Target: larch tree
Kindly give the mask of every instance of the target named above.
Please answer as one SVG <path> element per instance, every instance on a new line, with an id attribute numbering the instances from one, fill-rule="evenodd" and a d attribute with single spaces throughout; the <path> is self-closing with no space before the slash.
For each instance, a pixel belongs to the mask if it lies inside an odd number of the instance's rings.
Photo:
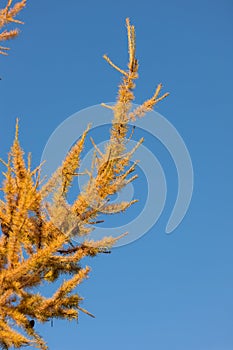
<path id="1" fill-rule="evenodd" d="M 90 268 L 81 264 L 84 257 L 93 257 L 99 254 L 108 252 L 119 238 L 107 237 L 97 241 L 88 239 L 94 223 L 98 223 L 98 216 L 103 213 L 108 214 L 123 212 L 137 200 L 115 204 L 109 203 L 110 198 L 138 176 L 134 174 L 137 162 L 132 163 L 131 159 L 133 154 L 143 141 L 139 141 L 134 149 L 126 151 L 129 129 L 129 123 L 153 109 L 154 105 L 169 94 L 160 95 L 162 85 L 158 84 L 154 96 L 132 111 L 134 96 L 135 81 L 138 77 L 138 62 L 135 56 L 135 29 L 126 18 L 128 40 L 129 62 L 126 70 L 119 68 L 104 54 L 104 59 L 123 76 L 120 84 L 116 101 L 113 106 L 102 105 L 112 110 L 113 116 L 109 140 L 104 152 L 100 151 L 92 140 L 95 150 L 88 180 L 84 189 L 78 193 L 72 204 L 68 203 L 67 197 L 80 166 L 81 156 L 90 126 L 88 125 L 82 136 L 71 149 L 61 165 L 45 183 L 40 178 L 41 165 L 32 170 L 30 153 L 26 159 L 19 142 L 18 120 L 17 123 L 14 141 L 6 161 L 1 160 L 5 168 L 3 172 L 4 180 L 1 188 L 0 213 L 0 343 L 1 349 L 18 348 L 28 345 L 44 350 L 48 348 L 45 341 L 36 331 L 35 321 L 43 323 L 55 318 L 72 320 L 78 318 L 80 311 L 92 315 L 80 306 L 82 299 L 75 288 L 88 276 Z M 18 29 L 3 30 L 6 24 L 13 23 L 23 23 L 15 18 L 26 5 L 26 0 L 14 4 L 9 0 L 5 8 L 0 11 L 0 41 L 5 41 L 18 35 Z M 61 283 L 52 296 L 46 297 L 34 291 L 45 282 L 53 284 L 56 280 Z M 9 49 L 0 45 L 0 53 L 6 55 Z M 79 244 L 72 239 L 83 236 L 83 242 Z"/>

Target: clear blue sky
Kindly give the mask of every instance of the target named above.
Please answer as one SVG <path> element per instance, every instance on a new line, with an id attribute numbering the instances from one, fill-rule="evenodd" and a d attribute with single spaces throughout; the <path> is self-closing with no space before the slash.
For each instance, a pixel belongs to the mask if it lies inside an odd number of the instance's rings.
<path id="1" fill-rule="evenodd" d="M 84 108 L 106 101 L 114 101 L 120 77 L 118 73 L 110 69 L 101 56 L 106 53 L 123 68 L 127 60 L 125 18 L 129 16 L 136 27 L 137 39 L 137 54 L 140 66 L 136 103 L 140 103 L 152 94 L 157 83 L 162 82 L 171 95 L 168 99 L 159 105 L 157 110 L 175 126 L 182 136 L 189 150 L 193 163 L 195 179 L 194 193 L 188 213 L 179 227 L 170 235 L 165 235 L 165 227 L 173 205 L 177 188 L 177 179 L 172 160 L 158 145 L 158 157 L 165 170 L 168 183 L 168 196 L 165 209 L 157 224 L 143 237 L 132 244 L 113 250 L 112 255 L 104 255 L 91 260 L 92 271 L 90 277 L 79 289 L 85 300 L 83 306 L 96 315 L 96 320 L 81 314 L 79 324 L 55 321 L 54 325 L 36 326 L 40 333 L 46 337 L 51 350 L 76 349 L 90 350 L 94 348 L 104 350 L 132 349 L 185 350 L 233 350 L 233 279 L 232 180 L 233 176 L 232 155 L 233 104 L 232 100 L 233 82 L 233 26 L 232 15 L 233 5 L 230 0 L 216 1 L 205 0 L 187 1 L 182 0 L 106 1 L 30 1 L 20 17 L 25 21 L 20 37 L 9 45 L 12 49 L 8 58 L 1 57 L 0 80 L 1 99 L 0 118 L 1 157 L 5 157 L 13 138 L 15 118 L 20 117 L 20 132 L 24 149 L 33 153 L 34 166 L 39 163 L 45 143 L 55 128 L 70 115 Z M 139 195 L 143 196 L 143 186 Z"/>

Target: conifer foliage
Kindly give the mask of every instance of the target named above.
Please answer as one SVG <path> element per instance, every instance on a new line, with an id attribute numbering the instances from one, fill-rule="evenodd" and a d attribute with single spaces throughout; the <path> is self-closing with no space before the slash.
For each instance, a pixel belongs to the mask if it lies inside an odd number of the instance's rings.
<path id="1" fill-rule="evenodd" d="M 21 10 L 25 7 L 26 3 L 26 0 L 23 0 L 18 2 L 14 5 L 12 5 L 13 0 L 8 0 L 7 4 L 4 9 L 0 9 L 0 30 L 2 29 L 8 24 L 15 23 L 20 24 L 24 23 L 15 18 Z M 3 30 L 0 34 L 0 42 L 8 40 L 14 38 L 19 35 L 19 30 L 17 29 L 12 29 L 10 30 Z M 5 55 L 7 55 L 7 51 L 10 49 L 8 47 L 4 47 L 0 45 L 0 54 Z"/>
<path id="2" fill-rule="evenodd" d="M 124 211 L 136 201 L 109 204 L 110 198 L 138 176 L 134 174 L 137 163 L 131 163 L 132 155 L 143 140 L 139 141 L 136 147 L 130 151 L 126 151 L 127 136 L 129 131 L 129 123 L 153 109 L 155 104 L 168 95 L 159 96 L 162 86 L 159 84 L 153 97 L 131 112 L 134 95 L 135 80 L 138 76 L 138 62 L 135 56 L 135 29 L 126 18 L 128 38 L 129 62 L 126 70 L 119 68 L 104 54 L 104 59 L 123 76 L 122 77 L 115 105 L 109 106 L 103 103 L 103 107 L 110 108 L 113 113 L 112 127 L 110 131 L 109 140 L 104 152 L 101 152 L 92 140 L 95 150 L 91 169 L 88 173 L 89 177 L 85 187 L 77 196 L 72 204 L 68 203 L 67 196 L 80 166 L 81 156 L 90 125 L 67 155 L 62 164 L 46 183 L 40 177 L 41 164 L 35 169 L 31 169 L 31 155 L 25 156 L 19 142 L 18 120 L 17 123 L 14 141 L 6 161 L 1 160 L 5 168 L 3 172 L 4 178 L 1 190 L 0 211 L 0 343 L 1 349 L 18 348 L 28 345 L 43 349 L 48 349 L 45 341 L 36 331 L 38 321 L 43 323 L 55 318 L 72 320 L 78 318 L 80 311 L 95 317 L 81 306 L 82 299 L 75 288 L 89 275 L 90 267 L 82 265 L 82 258 L 91 257 L 107 252 L 119 238 L 107 237 L 95 242 L 87 238 L 93 227 L 93 223 L 98 224 L 98 214 L 114 214 Z M 10 22 L 21 23 L 14 18 L 25 6 L 26 0 L 14 4 L 9 0 L 5 8 L 0 11 L 0 29 Z M 39 293 L 37 287 L 41 289 L 45 283 L 53 283 L 56 281 L 60 283 L 52 296 L 46 297 Z M 17 28 L 9 31 L 5 30 L 0 34 L 0 42 L 18 36 Z M 6 54 L 8 48 L 0 47 L 0 54 Z M 85 237 L 80 244 L 72 238 Z"/>

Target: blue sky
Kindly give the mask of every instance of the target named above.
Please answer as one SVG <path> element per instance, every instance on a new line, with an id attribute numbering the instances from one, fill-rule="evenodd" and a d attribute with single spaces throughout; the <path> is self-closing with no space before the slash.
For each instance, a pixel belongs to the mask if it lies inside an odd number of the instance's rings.
<path id="1" fill-rule="evenodd" d="M 40 333 L 46 337 L 50 350 L 77 349 L 104 349 L 215 350 L 229 350 L 233 348 L 233 327 L 232 228 L 232 135 L 233 41 L 232 2 L 228 0 L 164 1 L 89 1 L 79 2 L 72 0 L 68 2 L 41 0 L 37 2 L 31 1 L 21 15 L 25 22 L 20 37 L 10 43 L 11 49 L 9 57 L 1 57 L 0 80 L 1 97 L 0 120 L 1 157 L 5 158 L 12 141 L 16 116 L 20 118 L 20 129 L 22 144 L 26 152 L 32 151 L 34 166 L 39 163 L 46 142 L 56 127 L 69 116 L 82 109 L 106 101 L 114 101 L 120 79 L 119 74 L 110 68 L 101 57 L 105 52 L 123 68 L 127 61 L 125 18 L 129 17 L 136 27 L 137 43 L 137 54 L 140 66 L 135 102 L 139 103 L 151 96 L 157 83 L 163 82 L 164 90 L 170 92 L 170 97 L 155 109 L 174 125 L 183 138 L 192 158 L 195 180 L 194 193 L 188 213 L 178 228 L 170 235 L 165 235 L 165 227 L 173 207 L 177 189 L 177 178 L 173 162 L 158 141 L 146 137 L 145 145 L 152 147 L 164 170 L 168 184 L 168 194 L 165 209 L 155 226 L 145 235 L 134 243 L 113 250 L 112 254 L 100 256 L 90 261 L 92 269 L 90 277 L 80 288 L 80 293 L 85 299 L 83 306 L 96 315 L 96 320 L 81 314 L 79 324 L 55 321 L 54 325 L 36 326 Z M 136 195 L 143 203 L 144 185 L 140 181 Z M 139 207 L 134 207 L 136 216 Z M 116 220 L 126 220 L 122 216 Z"/>

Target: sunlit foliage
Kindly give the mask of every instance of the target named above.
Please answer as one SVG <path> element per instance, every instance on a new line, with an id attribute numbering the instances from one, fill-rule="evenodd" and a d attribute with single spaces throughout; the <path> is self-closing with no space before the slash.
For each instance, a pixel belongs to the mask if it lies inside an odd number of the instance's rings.
<path id="1" fill-rule="evenodd" d="M 95 151 L 91 168 L 88 172 L 89 178 L 84 189 L 78 194 L 72 204 L 68 203 L 67 197 L 73 181 L 79 170 L 83 148 L 90 126 L 86 130 L 70 151 L 57 171 L 44 183 L 40 177 L 41 165 L 32 170 L 30 153 L 26 159 L 19 142 L 18 120 L 17 123 L 14 141 L 6 162 L 1 160 L 5 168 L 2 189 L 2 200 L 0 200 L 0 223 L 1 227 L 0 244 L 0 345 L 2 349 L 19 348 L 27 344 L 43 350 L 48 348 L 44 340 L 36 331 L 37 322 L 43 323 L 56 318 L 73 320 L 77 319 L 80 311 L 94 316 L 80 306 L 82 299 L 77 292 L 76 288 L 88 275 L 90 268 L 81 264 L 83 258 L 96 256 L 101 253 L 107 253 L 119 238 L 107 237 L 97 241 L 87 239 L 94 223 L 98 224 L 98 215 L 103 214 L 114 214 L 124 211 L 137 200 L 110 205 L 109 199 L 137 177 L 134 173 L 137 163 L 132 164 L 131 159 L 133 154 L 143 141 L 139 141 L 136 147 L 130 151 L 126 151 L 127 136 L 129 132 L 129 122 L 151 110 L 155 104 L 167 96 L 167 93 L 160 97 L 161 84 L 159 84 L 152 98 L 133 111 L 132 106 L 134 95 L 135 80 L 138 76 L 138 62 L 135 56 L 135 30 L 127 18 L 126 23 L 128 38 L 129 62 L 126 70 L 119 68 L 104 54 L 105 60 L 122 75 L 116 102 L 114 106 L 102 105 L 112 110 L 113 117 L 109 140 L 104 152 L 100 151 L 93 141 Z M 0 28 L 11 22 L 21 23 L 15 17 L 25 5 L 27 1 L 21 1 L 12 6 L 12 1 L 8 1 L 7 5 L 0 13 Z M 40 294 L 37 289 L 47 283 L 54 283 L 56 280 L 60 284 L 52 296 L 46 297 Z M 5 30 L 0 35 L 1 41 L 18 36 L 18 29 L 9 31 Z M 83 242 L 78 244 L 72 238 L 83 236 Z M 7 48 L 1 47 L 0 53 L 6 54 Z"/>

